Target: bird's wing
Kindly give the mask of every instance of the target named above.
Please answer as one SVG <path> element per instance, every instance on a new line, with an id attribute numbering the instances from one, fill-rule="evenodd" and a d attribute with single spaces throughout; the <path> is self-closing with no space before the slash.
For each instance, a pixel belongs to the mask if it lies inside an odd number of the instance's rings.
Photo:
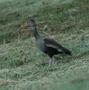
<path id="1" fill-rule="evenodd" d="M 44 41 L 44 45 L 47 47 L 56 49 L 57 51 L 61 53 L 65 53 L 71 55 L 72 52 L 58 43 L 54 40 L 52 39 L 45 38 Z"/>
<path id="2" fill-rule="evenodd" d="M 54 48 L 58 50 L 60 53 L 61 51 L 62 46 L 54 40 L 53 39 L 45 38 L 44 41 L 45 46 L 48 47 Z"/>

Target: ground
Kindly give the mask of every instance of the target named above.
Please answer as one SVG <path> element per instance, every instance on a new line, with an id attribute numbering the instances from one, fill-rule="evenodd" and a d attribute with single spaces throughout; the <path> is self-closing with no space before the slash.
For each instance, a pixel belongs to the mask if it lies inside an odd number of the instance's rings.
<path id="1" fill-rule="evenodd" d="M 0 90 L 89 90 L 89 1 L 87 0 L 21 0 L 16 0 L 18 1 L 12 0 L 0 0 Z M 26 23 L 26 21 L 31 17 L 33 17 L 36 21 L 38 27 L 38 31 L 43 34 L 43 33 L 51 38 L 53 38 L 64 46 L 72 51 L 73 55 L 71 56 L 67 56 L 59 55 L 55 56 L 55 60 L 56 64 L 51 67 L 48 66 L 48 56 L 43 53 L 38 49 L 37 49 L 35 44 L 35 40 L 32 34 L 29 30 L 23 28 Z M 49 26 L 47 30 L 43 30 L 44 25 L 45 25 Z"/>

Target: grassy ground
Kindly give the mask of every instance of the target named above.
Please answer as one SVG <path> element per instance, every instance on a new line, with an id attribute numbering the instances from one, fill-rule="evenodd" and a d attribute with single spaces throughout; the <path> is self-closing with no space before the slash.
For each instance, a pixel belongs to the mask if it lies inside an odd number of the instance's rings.
<path id="1" fill-rule="evenodd" d="M 89 1 L 87 0 L 28 0 L 16 0 L 18 1 L 12 0 L 0 0 L 0 90 L 89 90 L 89 14 Z M 66 47 L 70 49 L 73 53 L 73 56 L 70 57 L 68 56 L 63 57 L 59 55 L 55 56 L 57 64 L 52 66 L 53 67 L 48 67 L 48 64 L 43 65 L 42 62 L 48 63 L 48 57 L 37 49 L 35 45 L 35 41 L 30 32 L 21 28 L 27 20 L 30 17 L 34 17 L 38 25 L 39 31 L 40 32 L 49 33 L 46 35 L 48 35 L 56 40 Z M 45 24 L 47 24 L 49 28 L 49 29 L 45 31 L 43 30 L 42 29 Z"/>

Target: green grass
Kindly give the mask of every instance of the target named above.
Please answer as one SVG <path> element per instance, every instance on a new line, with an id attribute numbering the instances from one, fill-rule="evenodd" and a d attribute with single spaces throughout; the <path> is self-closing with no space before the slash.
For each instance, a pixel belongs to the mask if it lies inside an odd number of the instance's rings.
<path id="1" fill-rule="evenodd" d="M 88 17 L 89 11 L 88 13 L 89 5 L 89 1 L 87 0 L 28 0 L 16 0 L 18 1 L 12 0 L 0 0 L 0 90 L 89 90 L 89 25 L 88 27 L 89 21 L 89 15 Z M 56 64 L 51 67 L 48 66 L 48 58 L 46 55 L 36 48 L 35 41 L 30 32 L 30 35 L 27 34 L 29 33 L 26 29 L 24 33 L 22 29 L 21 30 L 21 25 L 24 25 L 28 18 L 33 16 L 38 24 L 39 32 L 44 32 L 49 34 L 46 35 L 48 35 L 56 40 L 63 45 L 68 48 L 73 52 L 73 56 L 63 56 L 59 55 L 55 56 L 56 61 L 55 59 Z M 49 29 L 46 31 L 42 30 L 42 29 L 45 24 L 47 24 Z"/>

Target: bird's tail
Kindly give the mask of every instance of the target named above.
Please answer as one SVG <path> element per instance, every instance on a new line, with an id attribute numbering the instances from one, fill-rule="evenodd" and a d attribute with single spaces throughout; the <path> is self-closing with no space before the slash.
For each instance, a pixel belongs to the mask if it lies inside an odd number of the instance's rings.
<path id="1" fill-rule="evenodd" d="M 62 49 L 65 54 L 72 55 L 72 52 L 66 48 L 63 47 Z"/>

